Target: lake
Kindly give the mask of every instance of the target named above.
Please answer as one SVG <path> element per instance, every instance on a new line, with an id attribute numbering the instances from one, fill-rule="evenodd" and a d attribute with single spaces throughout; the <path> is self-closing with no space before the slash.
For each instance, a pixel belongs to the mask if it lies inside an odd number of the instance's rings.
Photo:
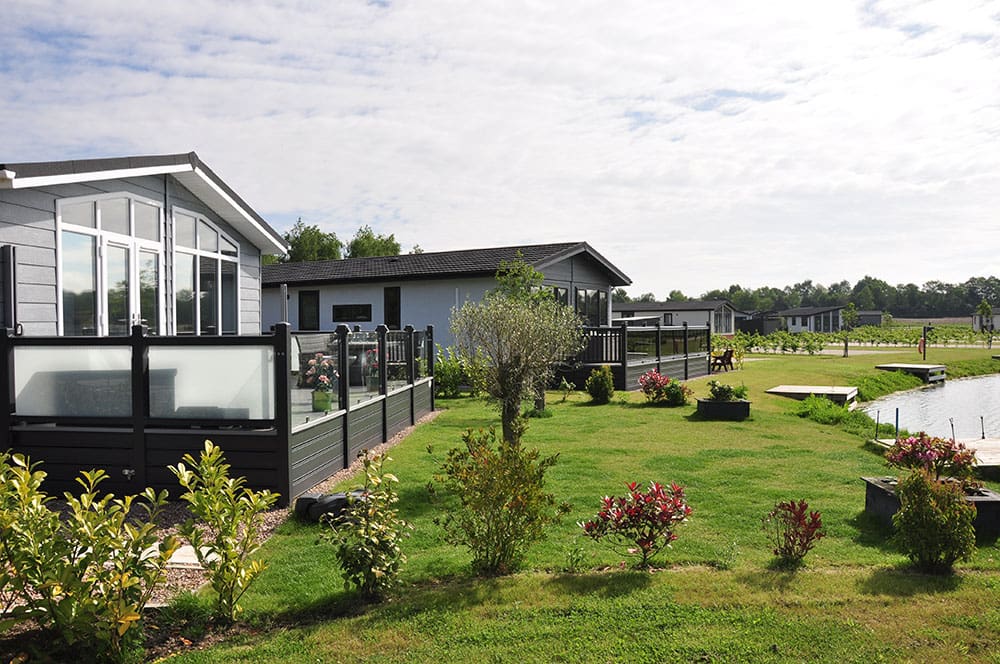
<path id="1" fill-rule="evenodd" d="M 897 393 L 878 399 L 863 406 L 863 410 L 874 419 L 878 410 L 881 422 L 895 423 L 895 409 L 899 407 L 899 425 L 913 433 L 923 430 L 931 435 L 949 438 L 953 435 L 949 418 L 953 420 L 956 439 L 978 439 L 983 435 L 980 420 L 982 416 L 987 438 L 1000 438 L 1000 375 L 993 375 L 944 381 L 939 385 Z"/>

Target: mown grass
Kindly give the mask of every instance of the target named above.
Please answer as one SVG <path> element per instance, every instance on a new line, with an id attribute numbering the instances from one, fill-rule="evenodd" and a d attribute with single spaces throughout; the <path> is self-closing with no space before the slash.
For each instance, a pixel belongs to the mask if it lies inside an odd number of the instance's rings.
<path id="1" fill-rule="evenodd" d="M 737 423 L 699 421 L 692 406 L 673 409 L 646 406 L 635 392 L 604 406 L 591 406 L 579 392 L 563 403 L 555 392 L 549 395 L 550 418 L 533 419 L 524 443 L 561 456 L 547 478 L 549 489 L 574 510 L 528 555 L 524 572 L 509 578 L 485 580 L 470 577 L 468 552 L 446 545 L 432 517 L 451 505 L 431 503 L 425 486 L 448 448 L 459 443 L 462 430 L 496 423 L 495 413 L 476 400 L 460 399 L 439 403 L 447 412 L 419 429 L 393 451 L 392 471 L 400 477 L 401 514 L 416 526 L 405 547 L 409 562 L 403 572 L 404 588 L 387 604 L 366 608 L 345 590 L 330 546 L 319 540 L 319 526 L 288 522 L 262 551 L 272 565 L 245 599 L 248 620 L 264 631 L 174 661 L 195 662 L 258 661 L 839 661 L 1000 661 L 990 650 L 1000 633 L 1000 547 L 986 541 L 954 577 L 936 578 L 909 573 L 885 532 L 864 516 L 864 488 L 858 477 L 889 472 L 878 453 L 865 448 L 863 436 L 796 416 L 795 402 L 763 393 L 781 383 L 847 385 L 852 378 L 877 376 L 874 363 L 914 360 L 910 352 L 882 355 L 755 358 L 720 380 L 750 387 L 752 419 Z M 595 513 L 601 495 L 621 492 L 626 481 L 674 481 L 685 486 L 695 512 L 661 562 L 667 568 L 652 574 L 620 570 L 622 558 L 580 537 L 577 523 Z M 778 499 L 803 498 L 822 512 L 827 534 L 798 573 L 769 570 L 772 557 L 759 521 Z M 966 362 L 995 370 L 985 350 L 935 349 L 933 361 L 950 365 Z M 564 574 L 571 550 L 583 549 L 585 574 Z M 705 378 L 689 382 L 699 396 L 707 393 Z"/>

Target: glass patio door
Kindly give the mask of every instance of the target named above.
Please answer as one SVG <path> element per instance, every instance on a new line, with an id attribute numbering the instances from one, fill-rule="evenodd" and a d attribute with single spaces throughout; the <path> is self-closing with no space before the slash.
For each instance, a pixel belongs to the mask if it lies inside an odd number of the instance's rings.
<path id="1" fill-rule="evenodd" d="M 161 259 L 158 247 L 135 241 L 104 240 L 102 249 L 104 270 L 102 296 L 102 326 L 109 336 L 127 336 L 135 324 L 147 325 L 149 335 L 159 335 L 162 317 L 161 286 Z"/>

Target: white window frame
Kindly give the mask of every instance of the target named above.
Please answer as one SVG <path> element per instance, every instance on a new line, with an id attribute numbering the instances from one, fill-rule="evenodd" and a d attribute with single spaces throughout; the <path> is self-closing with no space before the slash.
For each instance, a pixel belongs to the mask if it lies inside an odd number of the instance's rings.
<path id="1" fill-rule="evenodd" d="M 85 196 L 56 199 L 56 287 L 57 335 L 64 336 L 63 301 L 63 263 L 62 234 L 64 230 L 96 238 L 96 283 L 97 299 L 95 312 L 97 325 L 96 336 L 108 336 L 110 325 L 107 302 L 107 267 L 106 256 L 108 244 L 126 245 L 129 251 L 129 308 L 136 312 L 140 310 L 138 279 L 138 256 L 141 251 L 155 251 L 159 262 L 157 298 L 158 322 L 154 333 L 160 335 L 164 333 L 165 323 L 165 216 L 162 202 L 128 192 L 111 192 Z M 99 201 L 125 198 L 128 202 L 130 234 L 126 235 L 102 229 Z M 135 202 L 155 207 L 158 213 L 159 242 L 135 236 Z M 63 206 L 90 203 L 95 205 L 95 228 L 80 226 L 63 222 L 62 215 Z M 137 314 L 131 315 L 130 326 L 138 322 Z"/>
<path id="2" fill-rule="evenodd" d="M 217 336 L 223 336 L 222 327 L 223 314 L 222 303 L 222 261 L 230 262 L 235 265 L 235 295 L 236 299 L 235 324 L 235 333 L 225 333 L 229 336 L 241 334 L 240 281 L 240 271 L 241 249 L 240 244 L 237 240 L 204 214 L 178 206 L 171 206 L 173 260 L 172 265 L 177 266 L 176 256 L 180 255 L 195 256 L 194 327 L 194 336 L 201 336 L 201 305 L 198 258 L 210 258 L 216 260 L 216 280 L 219 290 L 219 295 L 216 306 Z M 197 248 L 179 247 L 176 240 L 177 214 L 195 218 L 195 241 Z M 220 236 L 219 249 L 213 252 L 201 249 L 198 227 L 203 221 Z M 177 317 L 176 302 L 177 284 L 176 277 L 177 271 L 173 268 L 171 294 L 174 314 L 171 321 L 171 335 L 177 335 Z M 236 257 L 228 256 L 221 252 L 221 237 L 236 247 Z"/>

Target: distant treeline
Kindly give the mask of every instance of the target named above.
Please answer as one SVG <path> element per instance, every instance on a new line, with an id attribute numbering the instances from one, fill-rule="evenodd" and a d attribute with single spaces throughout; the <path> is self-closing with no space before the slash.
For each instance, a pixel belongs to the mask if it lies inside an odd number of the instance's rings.
<path id="1" fill-rule="evenodd" d="M 996 310 L 1000 302 L 1000 279 L 992 276 L 971 278 L 960 284 L 950 284 L 938 281 L 929 281 L 920 286 L 911 283 L 893 286 L 880 279 L 866 276 L 853 285 L 846 280 L 826 286 L 807 280 L 784 288 L 764 287 L 750 290 L 735 284 L 726 289 L 709 290 L 698 298 L 707 300 L 720 299 L 728 300 L 739 310 L 748 312 L 782 310 L 796 307 L 845 305 L 852 302 L 858 310 L 875 310 L 887 312 L 897 318 L 908 318 L 960 316 L 972 316 L 979 304 L 985 300 Z M 678 299 L 681 294 L 673 290 L 670 299 Z M 648 298 L 649 293 L 639 297 Z"/>

